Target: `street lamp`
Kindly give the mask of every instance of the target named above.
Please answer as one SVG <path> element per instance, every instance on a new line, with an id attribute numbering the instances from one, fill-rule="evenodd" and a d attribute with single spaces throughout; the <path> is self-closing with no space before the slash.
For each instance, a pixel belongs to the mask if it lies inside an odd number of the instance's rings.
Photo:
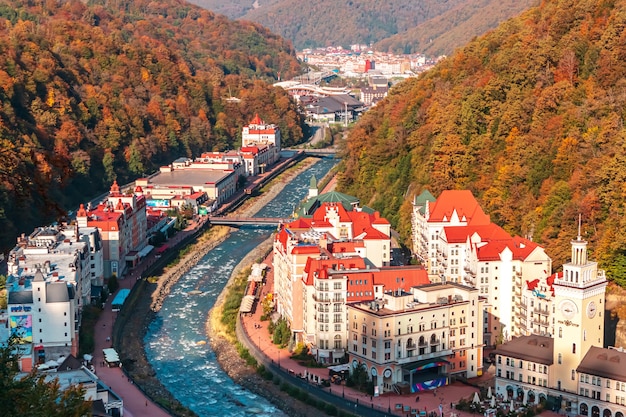
<path id="1" fill-rule="evenodd" d="M 278 364 L 279 370 L 281 366 L 280 365 L 280 348 L 278 351 Z"/>

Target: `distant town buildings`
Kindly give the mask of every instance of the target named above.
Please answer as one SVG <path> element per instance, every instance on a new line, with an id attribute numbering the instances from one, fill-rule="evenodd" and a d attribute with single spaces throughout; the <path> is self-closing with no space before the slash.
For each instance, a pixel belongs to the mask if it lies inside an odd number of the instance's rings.
<path id="1" fill-rule="evenodd" d="M 347 77 L 359 77 L 365 75 L 371 70 L 376 70 L 389 77 L 407 77 L 414 76 L 428 69 L 436 64 L 437 60 L 428 58 L 422 54 L 406 55 L 397 55 L 375 51 L 355 45 L 349 50 L 338 47 L 333 47 L 313 49 L 306 49 L 297 53 L 297 58 L 310 65 L 325 70 L 336 71 L 340 74 Z"/>

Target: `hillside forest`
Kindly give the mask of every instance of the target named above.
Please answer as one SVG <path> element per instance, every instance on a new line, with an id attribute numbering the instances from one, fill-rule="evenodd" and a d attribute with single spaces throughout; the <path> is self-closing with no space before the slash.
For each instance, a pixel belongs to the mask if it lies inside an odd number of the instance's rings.
<path id="1" fill-rule="evenodd" d="M 39 2 L 0 0 L 0 231 L 0 247 L 6 250 L 20 233 L 26 233 L 109 188 L 113 180 L 123 183 L 153 171 L 176 158 L 198 156 L 200 152 L 234 148 L 240 140 L 241 130 L 257 113 L 267 122 L 280 125 L 285 146 L 296 143 L 303 138 L 303 120 L 287 93 L 270 85 L 280 77 L 289 77 L 301 71 L 292 45 L 257 24 L 233 21 L 182 1 L 114 0 L 66 1 L 48 0 Z"/>
<path id="2" fill-rule="evenodd" d="M 233 19 L 245 19 L 260 23 L 285 38 L 291 40 L 298 50 L 313 47 L 339 46 L 348 47 L 354 44 L 372 45 L 377 51 L 401 54 L 422 53 L 433 57 L 450 53 L 469 42 L 472 38 L 496 27 L 501 22 L 537 4 L 540 0 L 424 0 L 419 2 L 408 0 L 390 0 L 383 2 L 375 0 L 344 1 L 336 0 L 312 0 L 305 2 L 294 0 L 272 0 L 243 2 L 239 0 L 191 0 L 191 2 L 207 9 L 224 14 Z"/>
<path id="3" fill-rule="evenodd" d="M 579 213 L 583 218 L 581 235 L 590 242 L 591 258 L 597 260 L 610 278 L 622 285 L 626 284 L 626 219 L 625 211 L 626 181 L 626 33 L 626 0 L 545 0 L 540 5 L 501 25 L 495 30 L 474 40 L 422 76 L 397 85 L 386 99 L 363 117 L 349 134 L 339 180 L 341 190 L 361 198 L 361 202 L 378 210 L 398 228 L 405 241 L 409 240 L 412 198 L 427 188 L 436 196 L 445 189 L 470 189 L 493 220 L 511 233 L 531 238 L 545 247 L 553 260 L 555 271 L 570 258 L 570 240 L 577 237 Z"/>

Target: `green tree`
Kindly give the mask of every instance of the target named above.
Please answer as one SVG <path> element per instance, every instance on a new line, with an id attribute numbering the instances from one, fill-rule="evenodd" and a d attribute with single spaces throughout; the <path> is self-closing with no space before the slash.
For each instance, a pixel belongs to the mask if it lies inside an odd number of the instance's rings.
<path id="1" fill-rule="evenodd" d="M 284 347 L 288 344 L 291 337 L 291 332 L 288 324 L 286 319 L 280 318 L 276 324 L 275 328 L 274 328 L 272 340 L 274 344 Z"/>
<path id="2" fill-rule="evenodd" d="M 357 367 L 352 369 L 352 372 L 348 378 L 347 383 L 348 386 L 353 386 L 360 390 L 362 390 L 367 387 L 368 381 L 368 374 L 366 365 L 364 363 L 360 363 Z"/>
<path id="3" fill-rule="evenodd" d="M 34 371 L 22 377 L 18 377 L 19 372 L 17 346 L 14 339 L 10 338 L 6 346 L 0 347 L 0 403 L 3 407 L 0 411 L 0 416 L 16 416 L 20 415 L 38 417 L 48 416 L 52 417 L 61 416 L 79 417 L 91 415 L 91 403 L 84 400 L 84 389 L 80 386 L 72 386 L 62 391 L 58 379 L 51 381 L 46 381 L 46 375 L 37 375 Z"/>
<path id="4" fill-rule="evenodd" d="M 119 284 L 117 278 L 118 277 L 114 274 L 108 279 L 107 284 L 107 286 L 110 294 L 112 294 L 119 288 Z"/>

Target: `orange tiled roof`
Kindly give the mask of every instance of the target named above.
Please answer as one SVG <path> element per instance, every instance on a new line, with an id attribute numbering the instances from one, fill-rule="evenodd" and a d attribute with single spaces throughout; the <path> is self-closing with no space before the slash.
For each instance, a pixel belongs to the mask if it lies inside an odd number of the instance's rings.
<path id="1" fill-rule="evenodd" d="M 467 190 L 444 190 L 434 203 L 430 203 L 430 213 L 429 222 L 442 222 L 449 221 L 455 211 L 460 219 L 474 225 L 489 224 L 490 220 L 489 216 L 484 213 L 471 191 Z"/>

